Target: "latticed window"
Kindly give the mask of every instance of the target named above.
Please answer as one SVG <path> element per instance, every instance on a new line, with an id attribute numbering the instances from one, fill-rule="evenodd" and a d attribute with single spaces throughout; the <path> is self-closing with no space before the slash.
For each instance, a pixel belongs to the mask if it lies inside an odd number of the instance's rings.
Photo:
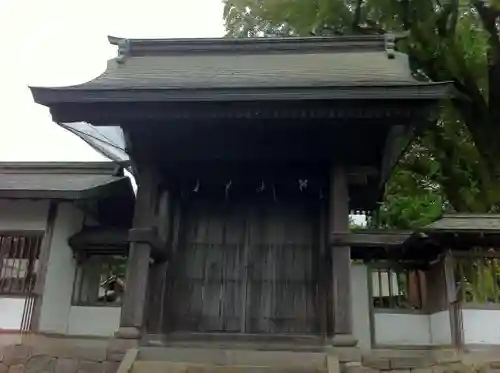
<path id="1" fill-rule="evenodd" d="M 457 294 L 461 302 L 466 303 L 484 304 L 491 303 L 500 303 L 500 258 L 496 257 L 494 252 L 476 250 L 475 252 L 465 256 L 459 256 L 454 258 L 455 268 L 455 274 Z"/>
<path id="2" fill-rule="evenodd" d="M 0 294 L 15 295 L 22 295 L 31 294 L 34 290 L 39 263 L 40 248 L 43 237 L 43 232 L 20 232 L 18 233 L 0 233 Z"/>
<path id="3" fill-rule="evenodd" d="M 388 265 L 378 265 L 371 270 L 372 296 L 372 300 L 374 308 L 399 309 L 413 309 L 418 310 L 423 308 L 424 302 L 425 276 L 423 272 L 415 269 L 403 268 L 395 268 Z"/>
<path id="4" fill-rule="evenodd" d="M 77 266 L 75 277 L 73 292 L 73 304 L 84 306 L 117 306 L 121 305 L 125 286 L 124 282 L 125 278 L 126 260 L 126 256 L 110 255 L 92 255 Z"/>

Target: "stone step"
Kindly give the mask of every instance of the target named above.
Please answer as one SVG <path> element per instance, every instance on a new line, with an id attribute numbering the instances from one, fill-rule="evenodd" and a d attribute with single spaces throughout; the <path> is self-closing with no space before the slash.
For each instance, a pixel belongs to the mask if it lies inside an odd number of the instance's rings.
<path id="1" fill-rule="evenodd" d="M 172 333 L 166 338 L 163 336 L 149 336 L 147 342 L 147 346 L 160 347 L 204 348 L 232 349 L 256 350 L 265 351 L 290 351 L 313 352 L 324 352 L 325 342 L 324 337 L 310 336 L 296 336 L 270 335 L 265 337 L 245 334 L 245 335 L 210 334 L 210 335 L 198 333 Z"/>
<path id="2" fill-rule="evenodd" d="M 407 350 L 401 349 L 386 349 L 384 350 L 374 350 L 368 355 L 362 356 L 362 362 L 363 366 L 377 370 L 397 370 L 420 369 L 426 369 L 434 366 L 452 364 L 461 361 L 455 350 L 449 349 L 434 349 L 436 350 L 424 349 Z"/>
<path id="3" fill-rule="evenodd" d="M 139 361 L 154 361 L 159 362 L 201 364 L 211 366 L 227 366 L 280 367 L 297 367 L 301 369 L 312 370 L 320 370 L 327 367 L 327 355 L 323 352 L 272 351 L 265 351 L 238 349 L 171 347 L 141 347 L 137 359 Z"/>
<path id="4" fill-rule="evenodd" d="M 200 364 L 178 362 L 158 361 L 136 361 L 133 365 L 130 373 L 328 373 L 327 367 L 319 367 L 316 369 L 312 369 L 312 367 L 305 367 L 286 365 L 288 366 L 271 366 L 243 365 L 222 365 Z"/>

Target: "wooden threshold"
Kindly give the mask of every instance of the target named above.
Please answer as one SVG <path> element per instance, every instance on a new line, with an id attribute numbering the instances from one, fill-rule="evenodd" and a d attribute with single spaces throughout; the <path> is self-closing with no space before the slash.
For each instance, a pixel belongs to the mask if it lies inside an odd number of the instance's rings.
<path id="1" fill-rule="evenodd" d="M 144 346 L 167 347 L 213 348 L 249 349 L 251 350 L 274 351 L 297 351 L 318 352 L 323 351 L 326 341 L 325 336 L 315 335 L 293 335 L 279 334 L 275 335 L 257 334 L 223 333 L 193 333 L 176 332 L 167 334 L 149 334 L 143 338 L 143 342 Z"/>

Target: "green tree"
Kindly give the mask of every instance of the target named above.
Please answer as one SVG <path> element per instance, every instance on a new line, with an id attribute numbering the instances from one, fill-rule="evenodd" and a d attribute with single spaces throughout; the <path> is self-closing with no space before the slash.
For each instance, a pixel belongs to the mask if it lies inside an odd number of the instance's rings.
<path id="1" fill-rule="evenodd" d="M 414 73 L 422 79 L 454 82 L 457 93 L 453 100 L 445 103 L 436 125 L 419 134 L 398 165 L 387 187 L 386 197 L 377 220 L 382 225 L 407 228 L 422 225 L 438 217 L 443 207 L 465 212 L 484 212 L 498 209 L 500 205 L 500 95 L 500 41 L 498 27 L 500 20 L 500 0 L 225 0 L 224 18 L 228 37 L 305 36 L 313 35 L 376 34 L 392 32 L 400 36 L 397 47 L 408 54 Z"/>

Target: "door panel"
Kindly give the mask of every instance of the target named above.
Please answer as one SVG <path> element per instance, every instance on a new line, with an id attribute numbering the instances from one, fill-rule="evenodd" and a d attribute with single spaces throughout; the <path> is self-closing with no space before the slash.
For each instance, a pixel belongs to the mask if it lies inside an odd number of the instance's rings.
<path id="1" fill-rule="evenodd" d="M 178 256 L 175 261 L 171 280 L 173 284 L 171 311 L 174 329 L 185 331 L 227 331 L 236 332 L 240 330 L 241 305 L 242 263 L 242 254 L 244 250 L 245 221 L 241 214 L 236 214 L 236 209 L 229 209 L 225 206 L 220 206 L 199 202 L 189 207 L 186 218 L 187 226 L 187 232 Z"/>
<path id="2" fill-rule="evenodd" d="M 280 333 L 311 333 L 317 331 L 316 312 L 313 302 L 316 286 L 313 268 L 313 259 L 317 253 L 316 213 L 311 207 L 280 205 L 275 203 L 241 205 L 225 203 L 211 203 L 198 201 L 192 203 L 187 213 L 187 230 L 183 246 L 173 265 L 173 294 L 171 306 L 173 321 L 176 330 L 207 332 Z"/>
<path id="3" fill-rule="evenodd" d="M 314 226 L 315 218 L 314 211 L 310 207 L 297 205 L 287 206 L 268 205 L 259 207 L 257 214 L 251 214 L 252 219 L 250 240 L 249 277 L 248 285 L 250 289 L 247 304 L 249 311 L 249 330 L 253 333 L 312 333 L 317 330 L 316 311 L 313 303 L 316 287 L 316 280 L 313 276 L 313 257 L 317 255 L 315 242 L 319 236 Z"/>

